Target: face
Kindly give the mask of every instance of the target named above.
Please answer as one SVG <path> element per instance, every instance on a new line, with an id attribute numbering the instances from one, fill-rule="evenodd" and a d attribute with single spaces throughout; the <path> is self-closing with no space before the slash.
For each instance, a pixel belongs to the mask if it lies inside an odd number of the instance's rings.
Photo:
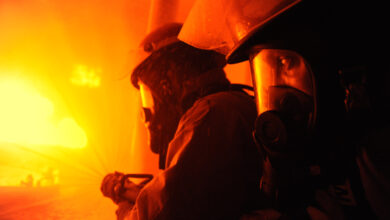
<path id="1" fill-rule="evenodd" d="M 302 56 L 293 51 L 272 49 L 262 49 L 251 58 L 252 72 L 256 87 L 256 98 L 259 115 L 260 114 L 266 111 L 273 110 L 281 110 L 280 101 L 287 97 L 293 90 L 297 91 L 294 93 L 301 93 L 309 99 L 314 100 L 315 91 L 313 75 L 310 68 Z M 314 106 L 310 106 L 306 107 L 314 110 Z M 302 105 L 308 104 L 302 100 Z M 290 94 L 293 96 L 299 96 L 296 94 Z"/>
<path id="2" fill-rule="evenodd" d="M 305 136 L 306 132 L 314 126 L 316 111 L 316 94 L 314 82 L 314 77 L 310 67 L 302 56 L 295 52 L 287 50 L 271 49 L 259 49 L 250 57 L 250 62 L 252 70 L 252 76 L 254 81 L 257 106 L 259 117 L 256 129 L 260 138 L 265 145 L 284 146 L 296 141 Z"/>
<path id="3" fill-rule="evenodd" d="M 178 123 L 178 114 L 176 114 L 174 109 L 171 103 L 164 103 L 164 101 L 154 98 L 152 90 L 144 83 L 141 80 L 139 83 L 140 87 L 140 91 L 142 107 L 142 113 L 144 122 L 146 127 L 148 131 L 148 142 L 149 146 L 153 152 L 159 154 L 164 153 L 167 149 L 169 143 L 173 137 Z"/>

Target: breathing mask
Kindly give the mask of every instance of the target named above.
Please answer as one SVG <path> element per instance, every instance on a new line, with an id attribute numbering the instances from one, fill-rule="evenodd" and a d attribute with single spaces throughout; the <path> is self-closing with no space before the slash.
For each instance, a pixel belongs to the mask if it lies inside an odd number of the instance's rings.
<path id="1" fill-rule="evenodd" d="M 307 139 L 305 138 L 314 126 L 316 115 L 316 98 L 314 80 L 313 74 L 310 67 L 302 56 L 293 51 L 276 49 L 264 49 L 256 47 L 250 58 L 250 63 L 252 71 L 252 78 L 254 82 L 258 116 L 256 123 L 255 137 L 268 151 L 273 152 L 287 153 L 296 152 L 299 148 L 303 147 L 301 141 Z"/>

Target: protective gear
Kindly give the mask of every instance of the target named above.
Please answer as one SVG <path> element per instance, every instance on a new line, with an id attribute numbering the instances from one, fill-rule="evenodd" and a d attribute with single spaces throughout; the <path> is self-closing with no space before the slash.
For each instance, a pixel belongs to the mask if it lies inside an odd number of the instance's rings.
<path id="1" fill-rule="evenodd" d="M 293 51 L 261 48 L 256 48 L 256 51 L 251 54 L 250 62 L 254 84 L 256 85 L 256 98 L 259 117 L 256 119 L 254 136 L 264 152 L 264 169 L 260 187 L 263 191 L 265 195 L 280 206 L 286 205 L 283 203 L 292 188 L 302 187 L 302 182 L 306 175 L 300 171 L 306 165 L 297 162 L 303 159 L 306 149 L 310 148 L 309 143 L 310 133 L 314 127 L 316 115 L 316 98 L 314 76 L 310 67 L 302 56 Z M 281 166 L 286 163 L 290 163 L 288 167 Z"/>
<path id="2" fill-rule="evenodd" d="M 284 88 L 293 88 L 308 96 L 312 99 L 316 96 L 315 91 L 314 77 L 310 67 L 302 56 L 293 51 L 269 49 L 259 49 L 257 53 L 252 53 L 251 64 L 255 83 L 257 87 L 258 95 L 256 100 L 258 107 L 258 114 L 271 110 L 280 109 L 282 103 L 276 103 L 280 100 L 284 101 L 285 93 L 278 91 Z M 309 106 L 313 115 L 313 110 L 315 110 L 315 106 Z"/>
<path id="3" fill-rule="evenodd" d="M 134 86 L 140 89 L 145 121 L 149 134 L 149 145 L 152 151 L 160 156 L 160 169 L 164 169 L 166 152 L 169 142 L 172 139 L 178 123 L 181 116 L 194 102 L 198 98 L 208 94 L 212 90 L 222 90 L 227 88 L 229 84 L 221 68 L 226 64 L 223 56 L 213 51 L 203 51 L 187 45 L 177 40 L 178 29 L 181 26 L 177 24 L 168 24 L 151 33 L 144 41 L 144 46 L 151 54 L 140 64 L 134 70 L 131 79 Z M 162 42 L 160 43 L 149 43 L 151 42 Z M 175 42 L 171 39 L 176 38 Z"/>
<path id="4" fill-rule="evenodd" d="M 112 199 L 112 200 L 116 205 L 124 201 L 134 203 L 139 190 L 147 183 L 153 178 L 153 175 L 147 174 L 126 174 L 119 172 L 115 171 L 114 173 L 107 174 L 103 179 L 101 185 L 101 191 L 104 196 Z M 133 182 L 129 180 L 130 176 L 132 178 L 147 178 L 143 181 L 137 185 L 133 183 Z M 136 191 L 136 195 L 133 197 L 134 191 Z M 127 190 L 131 190 L 133 192 L 127 192 Z"/>
<path id="5" fill-rule="evenodd" d="M 253 209 L 259 196 L 260 162 L 256 147 L 251 137 L 251 133 L 256 113 L 256 107 L 251 97 L 240 91 L 225 91 L 211 94 L 198 99 L 186 113 L 182 116 L 174 137 L 169 145 L 166 163 L 167 168 L 163 171 L 141 190 L 135 205 L 126 219 L 213 219 L 239 219 L 240 215 Z"/>
<path id="6" fill-rule="evenodd" d="M 317 118 L 317 93 L 315 79 L 312 69 L 307 60 L 300 54 L 288 48 L 284 49 L 281 45 L 262 45 L 251 49 L 250 62 L 255 89 L 255 93 L 259 115 L 255 124 L 254 136 L 259 144 L 260 150 L 264 152 L 263 176 L 260 185 L 263 192 L 282 212 L 291 212 L 293 208 L 306 210 L 299 206 L 309 202 L 314 191 L 310 188 L 311 178 L 310 168 L 316 165 L 315 156 L 316 150 L 313 136 Z M 291 205 L 291 198 L 298 198 L 300 193 L 300 202 L 296 202 L 295 206 Z"/>
<path id="7" fill-rule="evenodd" d="M 201 0 L 196 3 L 179 36 L 180 39 L 194 46 L 218 50 L 225 47 L 228 63 L 235 63 L 250 60 L 259 113 L 254 134 L 264 155 L 264 174 L 262 178 L 262 186 L 265 193 L 277 200 L 277 207 L 291 208 L 299 204 L 306 205 L 311 203 L 315 188 L 343 189 L 338 199 L 346 201 L 350 206 L 345 209 L 355 210 L 347 215 L 352 218 L 363 217 L 369 219 L 373 217 L 369 205 L 361 195 L 365 193 L 361 186 L 358 168 L 355 161 L 356 157 L 357 138 L 372 129 L 380 130 L 390 122 L 388 113 L 383 110 L 389 111 L 389 105 L 383 101 L 388 99 L 389 67 L 381 64 L 386 62 L 380 51 L 389 50 L 388 37 L 384 27 L 388 26 L 388 12 L 380 10 L 385 6 L 356 2 L 352 3 L 334 2 L 319 3 L 315 1 L 261 1 L 255 0 L 241 1 L 237 0 L 225 1 L 218 7 Z M 285 59 L 279 59 L 286 51 L 302 63 L 302 78 L 297 79 L 296 83 L 283 82 L 277 74 L 287 65 L 279 65 Z M 203 19 L 196 12 L 205 13 L 210 19 Z M 217 8 L 216 15 L 211 16 L 207 15 Z M 202 29 L 207 31 L 200 35 Z M 340 85 L 340 75 L 343 81 Z M 374 112 L 380 113 L 378 117 Z"/>
<path id="8" fill-rule="evenodd" d="M 291 145 L 292 139 L 298 140 L 303 139 L 314 126 L 316 109 L 316 98 L 314 77 L 310 67 L 300 55 L 294 52 L 285 50 L 265 49 L 257 48 L 258 52 L 252 54 L 250 62 L 257 93 L 256 98 L 259 117 L 257 121 L 256 135 L 264 146 L 275 151 L 280 151 L 289 142 L 289 149 L 284 149 L 284 151 L 296 151 L 299 145 L 293 148 Z"/>
<path id="9" fill-rule="evenodd" d="M 177 36 L 181 29 L 182 25 L 181 23 L 167 23 L 160 26 L 156 29 L 150 31 L 147 35 L 135 48 L 131 48 L 128 53 L 125 59 L 122 69 L 117 74 L 117 78 L 122 79 L 127 78 L 131 72 L 144 62 L 152 53 L 172 44 L 179 42 Z M 138 88 L 138 86 L 135 87 Z"/>
<path id="10" fill-rule="evenodd" d="M 144 123 L 148 130 L 148 144 L 151 148 L 154 153 L 159 153 L 159 149 L 154 148 L 155 144 L 150 142 L 155 140 L 154 135 L 152 141 L 151 133 L 151 129 L 153 129 L 150 124 L 154 125 L 155 113 L 156 115 L 153 97 L 151 91 L 148 86 L 140 82 L 139 84 L 139 88 L 140 92 L 143 117 Z"/>
<path id="11" fill-rule="evenodd" d="M 148 86 L 140 82 L 140 86 L 141 104 L 143 109 L 148 109 L 150 114 L 146 115 L 145 113 L 145 122 L 150 121 L 147 119 L 149 119 L 148 115 L 151 116 L 150 115 L 154 114 L 154 102 L 153 97 L 151 91 L 148 87 Z"/>
<path id="12" fill-rule="evenodd" d="M 116 173 L 107 174 L 104 178 L 101 185 L 101 191 L 104 196 L 112 199 L 113 202 L 117 204 L 122 200 L 120 196 L 123 192 L 122 186 L 121 188 L 121 183 L 125 176 L 124 174 L 119 172 L 114 172 Z"/>
<path id="13" fill-rule="evenodd" d="M 132 63 L 137 64 L 133 67 L 129 69 L 133 70 L 135 69 L 140 65 L 149 57 L 152 53 L 172 44 L 179 42 L 177 37 L 181 29 L 182 24 L 178 23 L 168 23 L 153 31 L 146 36 L 141 42 L 136 53 L 135 57 L 136 61 Z"/>
<path id="14" fill-rule="evenodd" d="M 133 73 L 132 78 L 133 85 L 140 90 L 142 107 L 145 125 L 148 129 L 148 142 L 152 152 L 159 154 L 160 157 L 159 162 L 159 166 L 162 170 L 164 168 L 164 164 L 166 152 L 166 146 L 172 137 L 178 121 L 177 117 L 170 117 L 175 116 L 174 109 L 170 109 L 171 105 L 166 105 L 166 101 L 165 97 L 161 97 L 162 93 L 166 93 L 167 88 L 163 84 L 163 77 L 155 77 L 158 85 L 164 87 L 156 93 L 161 93 L 153 98 L 153 94 L 147 85 L 143 83 L 139 83 L 138 75 L 134 74 Z M 183 24 L 175 23 L 169 23 L 151 32 L 141 43 L 136 57 L 138 61 L 134 71 L 141 68 L 152 54 L 164 48 L 175 44 L 179 42 L 177 36 Z M 154 101 L 155 97 L 157 102 Z M 169 114 L 170 111 L 173 114 Z M 147 84 L 151 85 L 150 82 Z M 158 86 L 154 84 L 153 86 Z M 152 80 L 144 80 L 148 81 Z"/>
<path id="15" fill-rule="evenodd" d="M 235 54 L 251 35 L 253 31 L 268 23 L 275 17 L 297 4 L 302 0 L 265 0 L 261 1 L 255 0 L 217 0 L 213 1 L 203 0 L 197 0 L 191 10 L 185 21 L 182 29 L 179 35 L 179 39 L 195 47 L 202 49 L 215 50 L 225 54 L 234 54 L 229 56 L 235 56 Z M 233 62 L 241 62 L 249 57 L 236 57 Z M 229 62 L 233 61 L 229 57 Z"/>

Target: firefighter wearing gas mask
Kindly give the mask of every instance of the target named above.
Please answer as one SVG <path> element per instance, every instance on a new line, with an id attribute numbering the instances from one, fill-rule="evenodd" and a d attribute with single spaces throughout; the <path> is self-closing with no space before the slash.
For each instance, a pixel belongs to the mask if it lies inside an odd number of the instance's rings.
<path id="1" fill-rule="evenodd" d="M 239 86 L 231 84 L 226 77 L 223 68 L 226 62 L 224 56 L 213 51 L 197 49 L 178 40 L 177 36 L 181 28 L 181 24 L 167 24 L 149 34 L 141 44 L 140 48 L 145 57 L 134 70 L 131 77 L 132 84 L 140 91 L 145 124 L 149 132 L 149 145 L 152 151 L 159 154 L 161 172 L 140 189 L 135 201 L 127 208 L 127 212 L 117 219 L 237 219 L 243 214 L 253 209 L 258 198 L 259 191 L 258 187 L 261 174 L 260 156 L 251 135 L 256 115 L 255 101 Z M 117 192 L 126 192 L 130 190 L 118 180 L 112 178 L 107 180 L 107 196 L 110 197 Z M 115 190 L 115 185 L 123 185 L 125 190 Z"/>
<path id="2" fill-rule="evenodd" d="M 376 28 L 378 24 L 386 25 L 385 13 L 379 13 L 380 6 L 376 6 L 330 2 L 320 3 L 313 1 L 288 0 L 238 1 L 218 1 L 214 4 L 201 0 L 196 2 L 179 36 L 180 39 L 196 47 L 225 52 L 229 64 L 249 60 L 255 92 L 258 114 L 255 125 L 254 137 L 263 156 L 263 174 L 260 185 L 261 191 L 268 200 L 267 204 L 281 214 L 267 218 L 265 213 L 258 219 L 275 219 L 286 217 L 296 219 L 357 219 L 388 218 L 389 214 L 385 207 L 389 200 L 389 164 L 380 159 L 389 154 L 389 141 L 385 137 L 389 132 L 389 123 L 388 104 L 383 100 L 388 100 L 389 68 L 382 65 L 387 59 L 380 55 L 380 51 L 388 49 L 387 36 L 383 28 Z M 203 16 L 209 19 L 198 19 Z"/>

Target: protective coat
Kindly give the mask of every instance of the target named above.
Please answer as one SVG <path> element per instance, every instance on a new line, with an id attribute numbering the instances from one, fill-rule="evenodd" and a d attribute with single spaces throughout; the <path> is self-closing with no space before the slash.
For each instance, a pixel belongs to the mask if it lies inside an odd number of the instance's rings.
<path id="1" fill-rule="evenodd" d="M 257 115 L 255 104 L 252 98 L 243 92 L 235 91 L 226 91 L 209 95 L 200 99 L 182 116 L 175 135 L 169 146 L 166 163 L 167 168 L 146 185 L 140 193 L 132 210 L 126 215 L 125 219 L 167 219 L 171 220 L 180 219 L 190 220 L 195 219 L 238 219 L 245 212 L 249 211 L 259 196 L 258 191 L 261 168 L 260 157 L 252 138 L 252 128 Z"/>

